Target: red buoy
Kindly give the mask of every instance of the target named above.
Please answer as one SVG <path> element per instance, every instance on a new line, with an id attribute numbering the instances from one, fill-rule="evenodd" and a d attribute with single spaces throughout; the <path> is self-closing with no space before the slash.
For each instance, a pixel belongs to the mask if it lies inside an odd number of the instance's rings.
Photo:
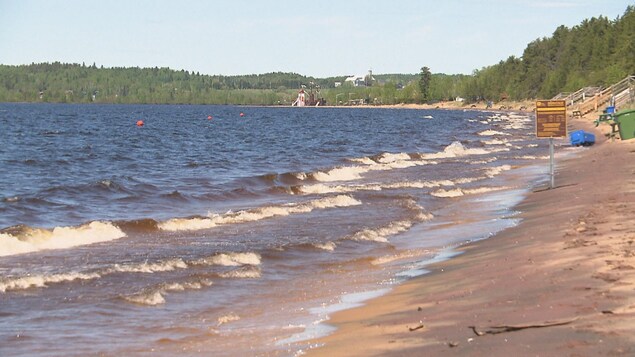
<path id="1" fill-rule="evenodd" d="M 212 120 L 214 118 L 210 115 L 208 115 L 207 119 L 210 120 Z"/>
<path id="2" fill-rule="evenodd" d="M 242 112 L 240 112 L 240 117 L 244 117 L 246 115 Z"/>
<path id="3" fill-rule="evenodd" d="M 138 120 L 136 123 L 136 125 L 140 127 L 144 125 L 144 124 L 143 120 Z"/>

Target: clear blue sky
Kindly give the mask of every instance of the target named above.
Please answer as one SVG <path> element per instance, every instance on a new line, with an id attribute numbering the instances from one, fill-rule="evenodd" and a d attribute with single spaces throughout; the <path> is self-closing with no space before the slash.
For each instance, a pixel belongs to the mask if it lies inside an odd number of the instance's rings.
<path id="1" fill-rule="evenodd" d="M 0 63 L 13 65 L 55 61 L 113 66 L 167 67 L 209 74 L 233 75 L 284 71 L 319 77 L 364 73 L 371 68 L 376 73 L 418 73 L 423 65 L 430 67 L 433 73 L 470 73 L 475 69 L 494 64 L 512 55 L 521 56 L 526 44 L 540 37 L 550 36 L 558 25 L 575 26 L 585 19 L 602 15 L 612 19 L 622 15 L 629 4 L 635 4 L 633 0 L 310 0 L 295 1 L 279 0 L 58 0 L 0 0 Z"/>

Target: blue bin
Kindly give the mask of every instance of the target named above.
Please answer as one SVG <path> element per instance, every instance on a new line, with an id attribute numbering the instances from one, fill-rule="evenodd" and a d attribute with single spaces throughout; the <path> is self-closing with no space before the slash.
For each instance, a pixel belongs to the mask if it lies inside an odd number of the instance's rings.
<path id="1" fill-rule="evenodd" d="M 591 133 L 586 132 L 582 130 L 578 130 L 570 133 L 570 141 L 572 146 L 590 146 L 594 144 L 595 142 L 595 136 Z"/>
<path id="2" fill-rule="evenodd" d="M 606 107 L 606 108 L 604 112 L 607 114 L 614 114 L 615 112 L 615 107 L 613 106 L 610 106 Z"/>

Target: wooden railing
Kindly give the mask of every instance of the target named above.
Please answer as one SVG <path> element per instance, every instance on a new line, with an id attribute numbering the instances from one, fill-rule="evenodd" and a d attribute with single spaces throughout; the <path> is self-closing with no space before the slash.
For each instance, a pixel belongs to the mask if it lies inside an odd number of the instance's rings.
<path id="1" fill-rule="evenodd" d="M 573 93 L 561 93 L 555 96 L 552 100 L 565 100 L 566 106 L 570 107 L 579 102 L 585 101 L 588 98 L 590 98 L 601 91 L 601 87 L 584 87 Z"/>
<path id="2" fill-rule="evenodd" d="M 619 105 L 634 101 L 635 89 L 635 76 L 629 76 L 617 83 L 597 93 L 593 96 L 576 105 L 573 109 L 583 115 L 584 115 L 593 111 L 597 111 L 600 107 L 607 103 L 614 97 L 618 107 L 618 100 L 620 101 Z"/>

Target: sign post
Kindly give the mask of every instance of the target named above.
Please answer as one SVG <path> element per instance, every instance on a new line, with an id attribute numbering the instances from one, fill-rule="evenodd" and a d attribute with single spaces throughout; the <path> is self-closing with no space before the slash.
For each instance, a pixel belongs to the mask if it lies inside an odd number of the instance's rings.
<path id="1" fill-rule="evenodd" d="M 566 137 L 567 133 L 567 127 L 566 104 L 564 100 L 540 100 L 536 102 L 536 136 L 539 138 L 549 138 L 550 146 L 550 189 L 555 188 L 554 157 L 554 150 L 553 137 Z"/>

